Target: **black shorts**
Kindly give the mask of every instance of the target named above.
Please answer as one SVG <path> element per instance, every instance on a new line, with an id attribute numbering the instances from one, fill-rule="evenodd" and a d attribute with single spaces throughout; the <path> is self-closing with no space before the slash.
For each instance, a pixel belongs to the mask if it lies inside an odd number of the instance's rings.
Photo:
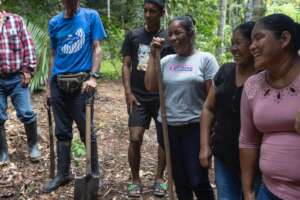
<path id="1" fill-rule="evenodd" d="M 159 104 L 157 103 L 148 104 L 144 103 L 140 103 L 140 105 L 137 105 L 133 106 L 132 112 L 129 115 L 128 126 L 131 127 L 143 127 L 148 130 L 151 122 L 151 118 L 153 118 L 155 120 L 155 124 L 157 124 L 157 117 L 159 108 Z"/>

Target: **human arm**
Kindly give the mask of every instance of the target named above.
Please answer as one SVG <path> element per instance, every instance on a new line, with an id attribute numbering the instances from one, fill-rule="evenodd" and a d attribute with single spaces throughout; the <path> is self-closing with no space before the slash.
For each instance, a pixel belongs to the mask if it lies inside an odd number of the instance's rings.
<path id="1" fill-rule="evenodd" d="M 199 156 L 200 162 L 202 166 L 207 168 L 210 167 L 211 163 L 212 152 L 211 147 L 211 134 L 214 121 L 216 100 L 215 95 L 215 88 L 211 87 L 209 91 L 208 95 L 203 106 L 203 109 L 201 114 L 200 123 L 200 151 Z"/>
<path id="2" fill-rule="evenodd" d="M 251 200 L 255 199 L 254 185 L 254 181 L 257 170 L 257 164 L 259 156 L 260 139 L 260 135 L 254 124 L 253 119 L 253 111 L 250 105 L 250 103 L 245 91 L 246 85 L 242 94 L 241 105 L 241 128 L 239 141 L 240 151 L 240 165 L 241 169 L 242 189 L 244 196 L 245 200 Z"/>
<path id="3" fill-rule="evenodd" d="M 139 105 L 139 103 L 136 98 L 132 92 L 131 87 L 131 81 L 130 83 L 131 77 L 131 57 L 129 56 L 125 56 L 123 57 L 122 72 L 122 77 L 125 94 L 125 97 L 127 108 L 128 113 L 131 113 L 134 105 Z"/>
<path id="4" fill-rule="evenodd" d="M 299 109 L 296 116 L 295 125 L 295 129 L 297 133 L 300 133 L 300 109 Z"/>
<path id="5" fill-rule="evenodd" d="M 23 62 L 21 66 L 21 70 L 23 75 L 22 77 L 22 81 L 21 82 L 24 87 L 27 87 L 30 82 L 32 75 L 36 68 L 37 64 L 37 62 L 35 48 L 33 41 L 30 34 L 27 29 L 25 24 L 22 18 L 20 17 L 18 21 L 15 23 L 19 22 L 20 39 L 23 47 Z"/>
<path id="6" fill-rule="evenodd" d="M 104 40 L 107 36 L 103 24 L 99 15 L 97 11 L 93 10 L 89 15 L 91 22 L 90 28 L 92 41 L 92 64 L 91 71 L 90 69 L 91 74 L 98 73 L 101 67 L 102 51 L 101 47 L 101 43 L 100 41 Z M 97 82 L 96 77 L 90 75 L 89 79 L 82 83 L 82 91 L 85 92 L 92 92 L 96 90 Z"/>
<path id="7" fill-rule="evenodd" d="M 157 70 L 156 68 L 158 63 L 160 63 L 160 57 L 159 55 L 161 50 L 163 46 L 164 38 L 154 37 L 151 43 L 151 47 L 148 64 L 147 69 L 145 75 L 145 81 L 144 79 L 146 89 L 152 92 L 157 92 L 158 90 Z"/>
<path id="8" fill-rule="evenodd" d="M 93 49 L 92 64 L 91 73 L 98 73 L 100 69 L 101 65 L 102 52 L 101 48 L 100 41 L 94 41 L 93 44 Z M 91 76 L 90 77 L 90 78 L 84 82 L 82 86 L 82 90 L 85 92 L 91 92 L 95 90 L 97 85 L 97 81 L 95 77 Z"/>
<path id="9" fill-rule="evenodd" d="M 48 75 L 46 85 L 46 99 L 45 106 L 48 107 L 50 102 L 51 94 L 50 86 L 51 82 L 51 73 L 54 63 L 55 53 L 55 49 L 51 49 L 50 52 L 50 54 L 48 64 Z"/>

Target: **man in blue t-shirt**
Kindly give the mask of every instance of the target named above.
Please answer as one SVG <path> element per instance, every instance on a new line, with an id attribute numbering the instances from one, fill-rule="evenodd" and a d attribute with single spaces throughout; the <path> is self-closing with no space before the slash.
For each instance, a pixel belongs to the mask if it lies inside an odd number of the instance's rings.
<path id="1" fill-rule="evenodd" d="M 79 7 L 79 0 L 62 0 L 65 10 L 52 18 L 49 22 L 49 32 L 51 43 L 50 67 L 47 96 L 50 101 L 53 108 L 54 118 L 56 126 L 55 133 L 57 140 L 57 175 L 44 188 L 44 192 L 49 193 L 71 180 L 69 174 L 70 170 L 71 154 L 72 126 L 74 120 L 80 133 L 81 140 L 84 142 L 85 136 L 85 102 L 91 92 L 95 91 L 97 83 L 95 79 L 99 78 L 99 70 L 101 58 L 101 52 L 100 41 L 106 38 L 106 34 L 102 23 L 98 13 L 94 10 Z M 91 160 L 92 172 L 95 175 L 99 175 L 99 169 L 96 136 L 92 129 L 91 148 L 92 156 Z"/>

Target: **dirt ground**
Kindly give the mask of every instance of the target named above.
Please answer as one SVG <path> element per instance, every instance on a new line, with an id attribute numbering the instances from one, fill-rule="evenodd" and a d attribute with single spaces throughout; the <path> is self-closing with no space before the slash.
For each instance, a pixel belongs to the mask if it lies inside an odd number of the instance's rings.
<path id="1" fill-rule="evenodd" d="M 33 106 L 38 115 L 38 126 L 40 137 L 40 141 L 39 146 L 42 152 L 43 159 L 38 163 L 32 163 L 29 161 L 26 142 L 26 138 L 22 124 L 17 120 L 15 111 L 10 103 L 8 108 L 9 120 L 5 123 L 9 149 L 10 162 L 4 166 L 0 166 L 0 199 L 9 200 L 69 200 L 73 199 L 74 187 L 74 181 L 49 194 L 43 194 L 41 190 L 44 184 L 48 181 L 49 171 L 49 153 L 48 130 L 47 113 L 44 107 L 44 93 L 39 93 L 32 96 Z M 127 116 L 123 88 L 120 82 L 107 81 L 99 83 L 98 90 L 98 94 L 95 101 L 95 125 L 97 130 L 98 140 L 99 154 L 101 166 L 101 175 L 104 182 L 104 186 L 98 194 L 98 199 L 111 200 L 120 200 L 127 199 L 126 192 L 127 185 L 130 181 L 130 172 L 127 160 L 128 137 Z M 155 131 L 152 123 L 150 130 L 145 133 L 142 149 L 142 157 L 140 174 L 144 185 L 145 186 L 142 199 L 149 200 L 160 199 L 153 196 L 151 188 L 156 167 L 156 151 L 157 147 Z M 72 161 L 72 175 L 84 175 L 85 170 L 84 158 L 79 161 L 79 167 Z M 78 135 L 76 130 L 73 135 Z M 169 199 L 166 197 L 161 199 Z"/>

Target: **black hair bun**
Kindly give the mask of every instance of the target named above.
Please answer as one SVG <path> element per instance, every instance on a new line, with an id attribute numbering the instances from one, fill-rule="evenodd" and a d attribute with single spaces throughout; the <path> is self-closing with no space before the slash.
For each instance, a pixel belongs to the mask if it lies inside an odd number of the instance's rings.
<path id="1" fill-rule="evenodd" d="M 186 14 L 185 16 L 189 18 L 194 26 L 196 25 L 196 21 L 194 19 L 192 15 Z"/>

